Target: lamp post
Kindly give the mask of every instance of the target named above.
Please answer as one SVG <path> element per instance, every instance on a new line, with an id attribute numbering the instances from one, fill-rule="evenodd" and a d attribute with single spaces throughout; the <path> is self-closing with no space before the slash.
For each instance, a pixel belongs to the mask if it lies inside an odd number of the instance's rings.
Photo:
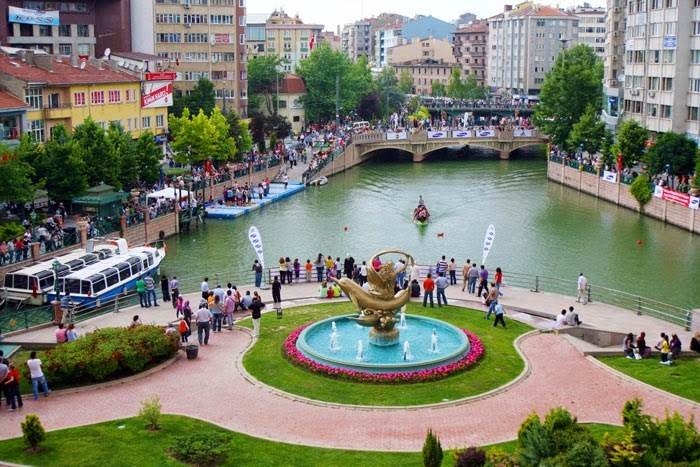
<path id="1" fill-rule="evenodd" d="M 62 320 L 60 304 L 60 293 L 59 278 L 58 274 L 61 263 L 55 259 L 51 265 L 54 276 L 54 288 L 55 298 L 51 303 L 53 307 L 54 317 L 54 323 L 59 324 Z"/>

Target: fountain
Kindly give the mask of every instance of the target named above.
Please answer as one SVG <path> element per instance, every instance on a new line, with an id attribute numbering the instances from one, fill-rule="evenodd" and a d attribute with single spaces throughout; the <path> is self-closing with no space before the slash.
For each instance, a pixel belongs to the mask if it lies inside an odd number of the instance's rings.
<path id="1" fill-rule="evenodd" d="M 412 356 L 410 352 L 410 345 L 408 341 L 404 341 L 403 352 L 403 360 L 405 361 L 412 360 Z"/>
<path id="2" fill-rule="evenodd" d="M 334 353 L 341 349 L 340 348 L 338 341 L 338 334 L 335 322 L 333 322 L 332 325 L 332 330 L 330 338 L 330 350 Z"/>
<path id="3" fill-rule="evenodd" d="M 433 328 L 431 336 L 431 352 L 434 353 L 439 353 L 438 344 L 438 340 L 437 329 Z"/>
<path id="4" fill-rule="evenodd" d="M 407 329 L 406 316 L 405 312 L 406 306 L 404 305 L 405 306 L 401 308 L 400 315 L 399 325 L 398 328 L 401 329 Z"/>
<path id="5" fill-rule="evenodd" d="M 361 361 L 364 359 L 364 352 L 363 343 L 361 339 L 359 339 L 357 343 L 357 349 L 356 360 Z"/>

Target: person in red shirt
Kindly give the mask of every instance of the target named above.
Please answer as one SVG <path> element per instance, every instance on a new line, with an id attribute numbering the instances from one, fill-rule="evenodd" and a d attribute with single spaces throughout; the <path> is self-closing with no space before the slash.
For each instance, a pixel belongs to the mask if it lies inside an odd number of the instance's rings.
<path id="1" fill-rule="evenodd" d="M 499 296 L 503 296 L 503 295 L 500 291 L 503 279 L 503 275 L 502 271 L 500 267 L 496 267 L 495 282 L 495 287 L 498 292 L 497 297 Z"/>
<path id="2" fill-rule="evenodd" d="M 4 381 L 4 389 L 7 402 L 10 406 L 9 411 L 15 411 L 18 407 L 22 409 L 23 403 L 19 387 L 20 375 L 18 370 L 11 362 L 9 366 L 9 371 Z"/>
<path id="3" fill-rule="evenodd" d="M 430 301 L 430 307 L 433 308 L 434 306 L 433 296 L 435 285 L 431 275 L 429 273 L 423 283 L 424 294 L 423 301 L 423 307 L 427 307 L 428 297 Z"/>

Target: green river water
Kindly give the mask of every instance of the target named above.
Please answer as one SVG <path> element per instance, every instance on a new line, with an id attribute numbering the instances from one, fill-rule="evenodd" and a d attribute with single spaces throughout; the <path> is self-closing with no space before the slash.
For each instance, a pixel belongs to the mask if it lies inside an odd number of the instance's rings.
<path id="1" fill-rule="evenodd" d="M 430 160 L 420 165 L 391 159 L 367 163 L 332 178 L 327 186 L 308 189 L 293 197 L 233 221 L 209 221 L 197 230 L 169 241 L 167 258 L 162 269 L 165 273 L 179 275 L 186 289 L 196 289 L 204 274 L 227 282 L 233 271 L 248 270 L 255 256 L 247 237 L 249 227 L 256 224 L 262 235 L 267 266 L 273 266 L 280 255 L 313 260 L 319 252 L 343 257 L 347 251 L 357 258 L 365 259 L 380 249 L 399 248 L 412 253 L 420 264 L 434 264 L 442 253 L 455 258 L 460 266 L 467 257 L 481 259 L 481 250 L 487 226 L 492 223 L 496 228 L 496 239 L 487 263 L 490 268 L 502 266 L 507 280 L 509 271 L 544 275 L 575 281 L 579 272 L 584 272 L 591 283 L 625 291 L 685 307 L 700 307 L 700 237 L 547 180 L 545 160 L 541 159 L 503 160 L 480 159 Z M 430 226 L 421 229 L 411 222 L 411 215 L 421 193 L 432 213 Z"/>

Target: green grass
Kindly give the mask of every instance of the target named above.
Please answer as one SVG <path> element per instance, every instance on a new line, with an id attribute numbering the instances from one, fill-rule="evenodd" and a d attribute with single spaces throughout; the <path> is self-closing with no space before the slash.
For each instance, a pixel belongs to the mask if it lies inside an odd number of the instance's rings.
<path id="1" fill-rule="evenodd" d="M 226 466 L 322 466 L 326 467 L 365 466 L 379 467 L 388 466 L 422 466 L 421 453 L 389 453 L 315 448 L 269 441 L 229 431 L 203 421 L 181 416 L 163 415 L 161 431 L 153 432 L 146 430 L 138 417 L 49 432 L 41 446 L 43 450 L 37 454 L 26 453 L 22 438 L 0 441 L 0 460 L 19 464 L 49 466 L 125 466 L 154 467 L 183 465 L 169 456 L 166 450 L 174 443 L 174 438 L 188 433 L 225 434 L 228 438 Z M 602 433 L 618 428 L 605 425 L 589 425 L 596 438 L 602 438 Z M 498 448 L 511 452 L 517 447 L 515 441 L 487 447 L 491 449 Z M 445 452 L 443 466 L 452 466 L 452 452 Z"/>
<path id="2" fill-rule="evenodd" d="M 282 356 L 282 345 L 287 336 L 300 325 L 335 315 L 349 314 L 349 303 L 332 304 L 300 307 L 284 310 L 284 319 L 278 320 L 273 313 L 263 315 L 261 326 L 261 337 L 255 345 L 244 357 L 244 365 L 248 372 L 262 382 L 290 393 L 318 400 L 337 403 L 371 405 L 404 406 L 427 404 L 459 399 L 480 394 L 496 388 L 516 378 L 524 368 L 524 362 L 513 346 L 513 341 L 520 335 L 530 330 L 530 326 L 511 320 L 507 322 L 507 329 L 492 327 L 493 321 L 485 321 L 483 312 L 454 307 L 427 309 L 413 303 L 408 304 L 408 313 L 442 319 L 456 326 L 468 329 L 479 336 L 485 347 L 485 354 L 478 365 L 468 370 L 436 382 L 395 385 L 365 384 L 336 379 L 315 374 L 293 365 Z M 250 327 L 252 323 L 248 320 L 241 324 Z"/>
<path id="3" fill-rule="evenodd" d="M 658 358 L 652 358 L 640 360 L 634 360 L 621 357 L 599 357 L 600 361 L 622 373 L 663 390 L 700 403 L 700 358 L 681 358 L 677 360 L 670 366 L 660 364 Z"/>

